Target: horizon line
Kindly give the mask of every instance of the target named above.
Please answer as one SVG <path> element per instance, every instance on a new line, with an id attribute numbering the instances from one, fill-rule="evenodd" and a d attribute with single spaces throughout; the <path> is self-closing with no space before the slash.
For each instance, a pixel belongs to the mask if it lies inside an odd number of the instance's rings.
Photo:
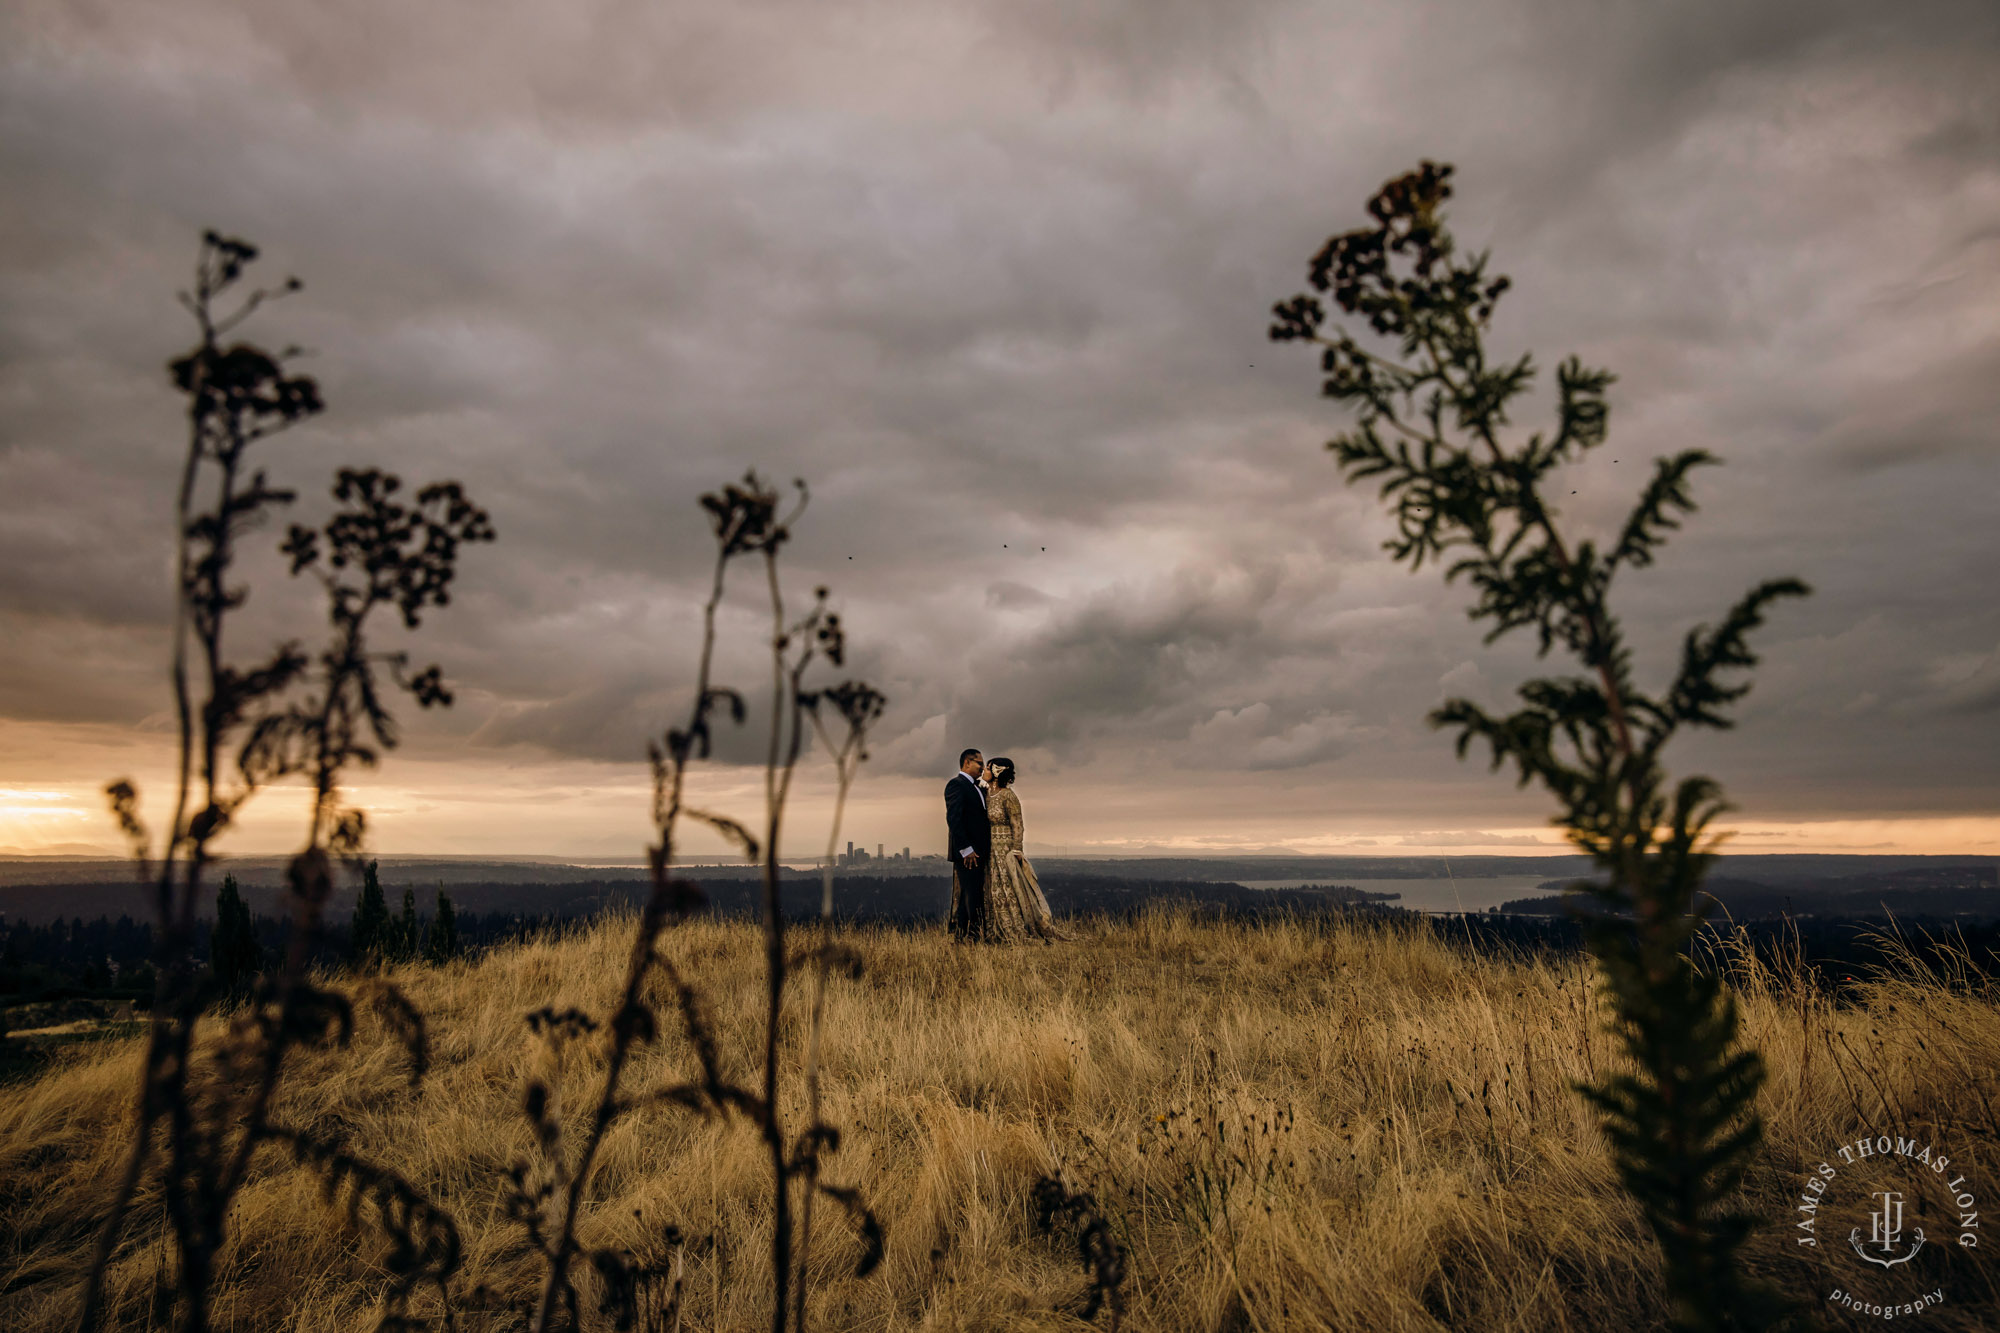
<path id="1" fill-rule="evenodd" d="M 1392 852 L 1196 851 L 1159 849 L 1115 852 L 1039 852 L 1042 860 L 1249 860 L 1256 859 L 1384 861 L 1431 860 L 1522 860 L 1583 859 L 1588 854 L 1571 850 L 1451 853 L 1419 850 Z M 375 852 L 362 859 L 385 861 L 442 861 L 556 865 L 574 868 L 644 868 L 646 858 L 518 852 L 494 853 L 433 852 Z M 2000 861 L 2000 854 L 1873 851 L 1786 851 L 1719 852 L 1719 860 L 1758 857 L 1849 857 L 1983 861 Z M 0 851 L 0 861 L 46 861 L 131 863 L 132 858 L 111 853 L 6 851 Z M 210 856 L 209 863 L 289 860 L 296 852 L 261 852 Z M 676 858 L 670 863 L 677 867 L 754 867 L 762 861 Z M 905 858 L 870 855 L 863 864 L 911 864 L 923 860 L 943 860 L 941 853 Z M 820 863 L 829 859 L 822 853 L 779 856 L 780 863 Z"/>

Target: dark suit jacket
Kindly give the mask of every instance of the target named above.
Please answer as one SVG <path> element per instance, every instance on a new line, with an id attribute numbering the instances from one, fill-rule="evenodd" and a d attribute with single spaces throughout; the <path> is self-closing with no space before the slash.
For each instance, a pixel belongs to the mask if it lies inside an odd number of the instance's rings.
<path id="1" fill-rule="evenodd" d="M 962 773 L 954 776 L 947 782 L 944 793 L 949 841 L 946 858 L 954 865 L 961 865 L 960 850 L 969 846 L 979 854 L 981 871 L 990 854 L 991 832 L 985 805 L 974 782 Z"/>

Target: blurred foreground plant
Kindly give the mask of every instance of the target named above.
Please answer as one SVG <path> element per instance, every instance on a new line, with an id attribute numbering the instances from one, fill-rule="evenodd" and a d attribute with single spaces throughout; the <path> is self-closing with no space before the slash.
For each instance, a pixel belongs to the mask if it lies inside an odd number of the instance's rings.
<path id="1" fill-rule="evenodd" d="M 816 998 L 807 1076 L 810 1108 L 806 1125 L 788 1127 L 781 1112 L 780 1040 L 786 979 L 801 961 L 855 969 L 855 955 L 836 946 L 828 934 L 802 956 L 791 955 L 781 899 L 779 854 L 784 812 L 809 725 L 818 728 L 835 761 L 838 787 L 833 836 L 837 838 L 844 797 L 883 696 L 853 680 L 825 690 L 807 690 L 805 676 L 818 659 L 844 665 L 845 636 L 820 587 L 808 612 L 789 620 L 778 575 L 778 556 L 807 500 L 803 481 L 795 509 L 781 516 L 778 494 L 752 474 L 702 499 L 717 545 L 688 719 L 650 745 L 655 839 L 647 851 L 652 887 L 638 922 L 619 999 L 603 1021 L 578 1011 L 532 1015 L 529 1022 L 554 1048 L 607 1031 L 608 1052 L 587 1135 L 573 1151 L 565 1144 L 551 1081 L 535 1080 L 524 1089 L 523 1106 L 544 1159 L 539 1177 L 528 1163 L 517 1164 L 507 1205 L 545 1261 L 542 1289 L 530 1326 L 537 1333 L 579 1325 L 579 1307 L 571 1264 L 582 1257 L 596 1269 L 604 1295 L 600 1307 L 619 1329 L 634 1327 L 649 1280 L 670 1274 L 677 1293 L 682 1237 L 669 1226 L 661 1239 L 671 1265 L 664 1273 L 612 1248 L 585 1249 L 576 1233 L 597 1157 L 611 1127 L 642 1107 L 672 1105 L 703 1114 L 741 1114 L 759 1130 L 770 1162 L 772 1327 L 775 1333 L 805 1326 L 805 1230 L 795 1240 L 793 1182 L 802 1180 L 806 1201 L 823 1194 L 845 1210 L 862 1243 L 855 1274 L 869 1274 L 882 1259 L 882 1228 L 856 1191 L 821 1180 L 821 1157 L 839 1148 L 840 1131 L 818 1119 L 817 1068 L 819 1002 Z M 706 901 L 699 887 L 676 874 L 674 860 L 683 817 L 714 827 L 763 868 L 766 1002 L 762 1080 L 753 1082 L 725 1070 L 718 1041 L 695 986 L 659 946 L 662 932 Z M 740 820 L 689 805 L 685 783 L 692 763 L 711 756 L 718 713 L 741 726 L 749 713 L 742 693 L 715 683 L 716 617 L 732 560 L 761 557 L 771 618 L 771 705 L 762 825 L 755 833 Z M 695 1080 L 627 1091 L 624 1081 L 635 1048 L 658 1039 L 661 1023 L 650 998 L 655 974 L 665 982 L 699 1071 Z M 828 714 L 838 714 L 847 735 L 836 741 Z"/>
<path id="2" fill-rule="evenodd" d="M 1745 1275 L 1736 1255 L 1754 1222 L 1733 1203 L 1763 1130 L 1755 1106 L 1764 1066 L 1738 1039 L 1737 1004 L 1719 975 L 1694 968 L 1687 951 L 1704 913 L 1699 891 L 1719 841 L 1709 826 L 1725 808 L 1718 783 L 1701 776 L 1670 781 L 1661 754 L 1681 728 L 1729 728 L 1728 710 L 1750 687 L 1728 675 L 1756 664 L 1747 640 L 1774 602 L 1808 591 L 1794 578 L 1759 583 L 1717 625 L 1688 632 L 1672 679 L 1657 693 L 1638 686 L 1628 640 L 1610 604 L 1617 575 L 1646 565 L 1693 504 L 1691 473 L 1718 460 L 1700 448 L 1662 458 L 1609 547 L 1570 535 L 1549 497 L 1551 475 L 1605 441 L 1611 373 L 1567 359 L 1556 369 L 1557 428 L 1509 442 L 1507 406 L 1532 384 L 1532 357 L 1490 363 L 1483 338 L 1508 279 L 1487 274 L 1487 255 L 1459 255 L 1441 213 L 1452 168 L 1428 163 L 1386 184 L 1368 203 L 1373 225 L 1332 237 L 1310 263 L 1310 284 L 1394 351 L 1371 351 L 1328 317 L 1319 295 L 1301 294 L 1276 306 L 1271 338 L 1323 346 L 1324 395 L 1354 407 L 1356 427 L 1328 444 L 1350 483 L 1378 478 L 1398 524 L 1385 549 L 1413 568 L 1447 560 L 1446 581 L 1467 578 L 1478 595 L 1469 615 L 1492 623 L 1488 643 L 1518 628 L 1535 632 L 1540 656 L 1560 647 L 1584 674 L 1531 680 L 1519 688 L 1523 707 L 1501 717 L 1456 698 L 1430 715 L 1433 726 L 1456 728 L 1458 754 L 1484 740 L 1496 768 L 1507 762 L 1556 797 L 1569 838 L 1605 871 L 1605 884 L 1576 886 L 1597 900 L 1588 935 L 1613 1005 L 1612 1028 L 1634 1068 L 1578 1088 L 1599 1110 L 1622 1177 L 1659 1243 L 1675 1322 L 1681 1329 L 1770 1328 L 1778 1314 L 1774 1295 Z"/>
<path id="3" fill-rule="evenodd" d="M 458 1262 L 457 1228 L 405 1180 L 327 1140 L 270 1119 L 289 1052 L 347 1042 L 355 1023 L 351 999 L 311 978 L 309 966 L 336 856 L 355 857 L 363 840 L 362 816 L 337 804 L 340 773 L 352 762 L 372 763 L 396 738 L 377 672 L 386 665 L 425 707 L 450 702 L 436 667 L 405 679 L 402 655 L 373 653 L 365 635 L 371 612 L 393 604 L 413 630 L 426 607 L 445 603 L 460 542 L 491 540 L 491 526 L 453 483 L 430 487 L 407 510 L 391 498 L 400 484 L 386 473 L 341 471 L 333 495 L 342 507 L 321 533 L 294 526 L 285 544 L 294 574 L 313 568 L 328 593 L 332 635 L 315 657 L 288 641 L 263 660 L 242 666 L 225 653 L 225 625 L 249 595 L 232 577 L 242 538 L 273 510 L 295 498 L 249 467 L 252 447 L 323 410 L 315 382 L 286 368 L 296 349 L 275 355 L 247 342 L 224 343 L 268 298 L 299 290 L 298 280 L 251 290 L 226 312 L 220 305 L 258 255 L 253 245 L 211 232 L 204 236 L 193 289 L 180 297 L 198 325 L 198 345 L 169 365 L 174 384 L 188 399 L 189 440 L 176 507 L 177 578 L 171 675 L 179 727 L 178 783 L 157 867 L 130 781 L 107 788 L 113 810 L 153 891 L 158 922 L 157 983 L 130 1154 L 102 1228 L 85 1287 L 80 1324 L 93 1330 L 103 1315 L 105 1278 L 135 1193 L 158 1154 L 160 1193 L 176 1250 L 179 1325 L 192 1333 L 207 1329 L 214 1261 L 226 1238 L 230 1208 L 261 1146 L 275 1144 L 324 1177 L 330 1197 L 345 1193 L 357 1219 L 365 1202 L 390 1246 L 383 1324 L 399 1321 L 401 1304 L 419 1282 L 442 1284 Z M 315 793 L 306 847 L 287 868 L 294 924 L 284 965 L 263 977 L 218 1042 L 197 1047 L 195 1030 L 206 1000 L 192 967 L 197 902 L 214 843 L 259 788 L 298 771 L 313 775 Z M 373 1006 L 410 1051 L 412 1080 L 423 1074 L 426 1052 L 422 1018 L 392 987 L 376 986 Z"/>
<path id="4" fill-rule="evenodd" d="M 227 314 L 217 308 L 257 256 L 250 244 L 209 233 L 186 305 L 199 322 L 200 343 L 171 367 L 190 404 L 190 442 L 176 514 L 180 556 L 172 680 L 181 724 L 180 784 L 157 867 L 130 782 L 110 786 L 111 805 L 158 900 L 159 978 L 130 1154 L 100 1234 L 82 1298 L 81 1328 L 95 1330 L 106 1316 L 106 1278 L 135 1198 L 153 1169 L 174 1245 L 173 1307 L 182 1330 L 206 1331 L 216 1259 L 227 1237 L 230 1208 L 266 1144 L 285 1150 L 388 1242 L 378 1328 L 419 1328 L 410 1297 L 430 1286 L 448 1328 L 458 1308 L 523 1316 L 536 1331 L 581 1328 L 575 1261 L 595 1270 L 599 1312 L 617 1329 L 678 1325 L 683 1245 L 674 1227 L 663 1229 L 664 1267 L 611 1247 L 587 1248 L 577 1235 L 598 1155 L 610 1127 L 642 1107 L 674 1105 L 707 1114 L 741 1114 L 758 1129 L 771 1163 L 773 1329 L 804 1326 L 810 1199 L 823 1195 L 842 1207 L 860 1238 L 857 1272 L 868 1273 L 882 1258 L 882 1230 L 856 1191 L 822 1180 L 822 1160 L 841 1138 L 819 1115 L 817 1058 L 827 974 L 857 965 L 826 931 L 794 955 L 782 910 L 778 853 L 787 798 L 812 727 L 830 750 L 838 783 L 834 833 L 882 696 L 860 681 L 808 690 L 805 679 L 816 663 L 844 664 L 845 636 L 822 587 L 804 615 L 787 615 L 777 559 L 806 498 L 788 515 L 755 475 L 703 498 L 718 544 L 689 719 L 651 747 L 654 784 L 652 890 L 640 917 L 619 999 L 602 1021 L 574 1008 L 538 1010 L 527 1022 L 558 1056 L 570 1041 L 601 1038 L 609 1048 L 588 1132 L 573 1151 L 564 1142 L 554 1080 L 530 1082 L 522 1097 L 543 1165 L 517 1164 L 502 1203 L 544 1261 L 528 1310 L 493 1290 L 453 1291 L 462 1253 L 457 1223 L 399 1175 L 274 1114 L 289 1057 L 299 1049 L 346 1044 L 355 1024 L 355 999 L 320 982 L 309 967 L 337 861 L 365 878 L 355 921 L 357 958 L 365 967 L 415 956 L 418 946 L 414 896 L 391 918 L 372 862 L 361 864 L 365 818 L 341 801 L 341 778 L 352 764 L 372 765 L 398 740 L 387 692 L 400 686 L 426 708 L 452 702 L 437 666 L 411 673 L 406 655 L 372 648 L 369 629 L 388 611 L 415 630 L 428 609 L 446 604 L 462 546 L 493 539 L 491 522 L 454 482 L 425 487 L 406 500 L 399 479 L 376 470 L 339 470 L 333 517 L 318 529 L 293 525 L 281 548 L 295 574 L 316 577 L 327 597 L 330 636 L 314 654 L 290 642 L 248 667 L 227 658 L 223 629 L 248 592 L 231 582 L 241 537 L 291 496 L 246 464 L 251 446 L 322 410 L 314 381 L 285 370 L 286 357 L 223 339 L 280 289 L 254 290 Z M 196 905 L 213 844 L 257 789 L 302 774 L 313 790 L 305 847 L 287 867 L 293 922 L 284 964 L 263 976 L 217 1039 L 195 1039 L 208 996 L 192 966 Z M 704 899 L 672 870 L 682 816 L 719 828 L 763 868 L 766 980 L 762 1080 L 728 1072 L 696 989 L 658 946 L 662 931 Z M 732 560 L 761 556 L 771 615 L 771 714 L 761 829 L 686 804 L 689 765 L 710 756 L 718 711 L 745 722 L 744 696 L 712 682 L 717 613 Z M 817 964 L 805 1124 L 789 1124 L 782 1113 L 780 1047 L 786 979 L 802 964 Z M 659 1036 L 655 981 L 662 980 L 699 1066 L 695 1080 L 633 1091 L 623 1085 L 634 1050 Z M 428 1066 L 429 1034 L 422 1014 L 379 975 L 361 991 L 408 1056 L 413 1087 Z M 440 958 L 452 952 L 451 914 L 442 895 L 431 948 Z M 224 924 L 243 925 L 230 896 Z"/>

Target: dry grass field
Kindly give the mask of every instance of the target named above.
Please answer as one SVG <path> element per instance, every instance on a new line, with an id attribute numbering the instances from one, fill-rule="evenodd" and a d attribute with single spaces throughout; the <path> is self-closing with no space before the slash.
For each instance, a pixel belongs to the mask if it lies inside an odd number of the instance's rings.
<path id="1" fill-rule="evenodd" d="M 857 932 L 865 976 L 833 983 L 826 1058 L 827 1116 L 848 1134 L 827 1175 L 862 1188 L 887 1227 L 887 1260 L 870 1278 L 849 1276 L 859 1243 L 822 1210 L 814 1251 L 810 1323 L 824 1329 L 1075 1329 L 1088 1284 L 1070 1236 L 1039 1233 L 1028 1192 L 1049 1171 L 1095 1193 L 1128 1255 L 1124 1328 L 1144 1330 L 1634 1330 L 1663 1326 L 1654 1262 L 1583 1103 L 1568 1088 L 1611 1058 L 1587 961 L 1476 958 L 1408 928 L 1337 919 L 1224 923 L 1162 908 L 1134 922 L 1083 923 L 1078 942 L 1013 950 L 951 946 L 939 930 Z M 604 1008 L 619 982 L 632 923 L 616 917 L 472 962 L 396 976 L 430 1018 L 434 1068 L 412 1092 L 398 1045 L 365 1019 L 350 1050 L 299 1058 L 279 1118 L 332 1133 L 408 1175 L 456 1215 L 466 1240 L 464 1281 L 520 1298 L 537 1278 L 498 1202 L 508 1166 L 535 1153 L 519 1092 L 532 1071 L 551 1076 L 579 1133 L 598 1047 L 579 1042 L 557 1070 L 522 1020 L 541 1006 Z M 1745 989 L 1747 1032 L 1768 1059 L 1768 1144 L 1752 1201 L 1777 1221 L 1750 1248 L 1754 1265 L 1824 1311 L 1854 1257 L 1794 1245 L 1789 1210 L 1806 1171 L 1867 1128 L 1926 1137 L 1990 1195 L 2000 1184 L 2000 1014 L 1992 989 L 1882 976 L 1847 1006 L 1765 972 Z M 619 1123 L 602 1153 L 583 1239 L 661 1261 L 667 1225 L 686 1233 L 684 1329 L 755 1329 L 767 1322 L 765 1158 L 751 1128 L 665 1107 Z M 89 1048 L 36 1081 L 0 1089 L 0 1328 L 62 1327 L 122 1153 L 138 1046 L 130 1042 Z M 384 1246 L 273 1152 L 240 1197 L 218 1274 L 217 1326 L 233 1330 L 353 1330 L 373 1327 Z M 731 1069 L 747 1074 L 760 1051 L 760 940 L 750 924 L 696 923 L 671 932 L 666 947 L 703 987 Z M 119 1330 L 161 1326 L 154 1294 L 167 1262 L 157 1196 L 144 1193 L 110 1280 Z M 1935 1232 L 1948 1300 L 1918 1326 L 1962 1330 L 2000 1326 L 2000 1293 L 1990 1261 L 1952 1245 L 1956 1217 Z M 672 1036 L 646 1048 L 631 1087 L 688 1077 L 693 1061 Z"/>

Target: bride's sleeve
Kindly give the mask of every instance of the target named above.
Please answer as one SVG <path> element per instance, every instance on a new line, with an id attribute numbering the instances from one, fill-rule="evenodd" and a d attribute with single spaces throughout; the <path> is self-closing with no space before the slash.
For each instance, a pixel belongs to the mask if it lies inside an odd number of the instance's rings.
<path id="1" fill-rule="evenodd" d="M 1024 822 L 1021 803 L 1017 795 L 1010 792 L 1011 799 L 1008 803 L 1008 814 L 1015 840 L 1015 846 L 1020 849 L 1025 849 Z"/>

